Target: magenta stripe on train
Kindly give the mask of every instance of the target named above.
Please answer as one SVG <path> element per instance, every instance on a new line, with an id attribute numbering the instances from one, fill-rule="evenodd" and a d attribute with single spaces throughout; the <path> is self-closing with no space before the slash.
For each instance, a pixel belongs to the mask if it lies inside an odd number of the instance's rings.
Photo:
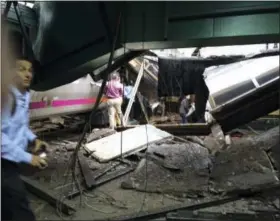
<path id="1" fill-rule="evenodd" d="M 38 109 L 50 107 L 62 107 L 66 106 L 83 105 L 93 104 L 96 102 L 96 98 L 88 98 L 84 99 L 80 99 L 62 100 L 53 100 L 50 105 L 46 104 L 48 103 L 43 101 L 37 102 L 31 102 L 29 108 L 30 109 Z M 107 101 L 103 97 L 102 102 Z"/>

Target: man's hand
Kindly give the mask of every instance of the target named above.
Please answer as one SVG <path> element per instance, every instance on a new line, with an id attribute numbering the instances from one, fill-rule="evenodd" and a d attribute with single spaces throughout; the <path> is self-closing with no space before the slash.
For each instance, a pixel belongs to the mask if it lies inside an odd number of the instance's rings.
<path id="1" fill-rule="evenodd" d="M 45 159 L 42 158 L 38 156 L 34 155 L 32 155 L 32 159 L 31 164 L 32 166 L 37 167 L 40 169 L 43 169 L 47 167 L 48 165 Z"/>
<path id="2" fill-rule="evenodd" d="M 35 142 L 35 146 L 32 151 L 32 153 L 36 153 L 43 149 L 44 148 L 47 150 L 49 146 L 46 142 L 39 139 L 36 139 Z"/>

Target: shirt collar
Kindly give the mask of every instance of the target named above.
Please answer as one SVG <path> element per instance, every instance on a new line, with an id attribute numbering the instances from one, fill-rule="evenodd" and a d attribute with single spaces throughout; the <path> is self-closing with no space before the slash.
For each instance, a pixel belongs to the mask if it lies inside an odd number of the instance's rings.
<path id="1" fill-rule="evenodd" d="M 26 97 L 28 93 L 28 92 L 27 90 L 24 94 L 19 91 L 15 86 L 11 86 L 10 89 L 13 94 L 18 98 L 20 99 L 21 98 L 26 98 Z"/>

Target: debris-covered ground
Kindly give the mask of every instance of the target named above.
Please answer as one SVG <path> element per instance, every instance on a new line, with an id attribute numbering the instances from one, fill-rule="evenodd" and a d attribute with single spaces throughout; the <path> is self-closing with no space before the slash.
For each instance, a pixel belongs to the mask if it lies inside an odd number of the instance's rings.
<path id="1" fill-rule="evenodd" d="M 147 145 L 136 129 L 130 129 L 121 133 L 105 129 L 95 130 L 87 136 L 78 156 L 76 167 L 76 179 L 80 185 L 76 186 L 71 171 L 66 170 L 79 138 L 77 134 L 58 135 L 49 139 L 50 147 L 48 155 L 49 167 L 42 171 L 23 168 L 24 175 L 54 197 L 68 204 L 77 210 L 71 217 L 75 220 L 95 220 L 134 215 L 141 216 L 143 211 L 152 211 L 156 212 L 180 208 L 198 209 L 203 203 L 223 200 L 230 197 L 229 202 L 215 207 L 213 203 L 200 210 L 204 212 L 237 213 L 252 213 L 259 211 L 279 212 L 279 181 L 278 172 L 280 168 L 279 127 L 274 128 L 263 133 L 253 135 L 247 131 L 238 132 L 242 137 L 236 135 L 236 131 L 232 133 L 231 144 L 225 148 L 220 149 L 212 135 L 205 137 L 175 137 L 165 132 L 161 132 L 149 125 L 145 135 L 148 141 L 154 141 Z M 31 205 L 36 215 L 38 220 L 52 220 L 61 218 L 70 219 L 60 211 L 62 203 L 51 206 L 39 195 L 35 194 L 41 197 L 30 195 Z M 126 140 L 125 153 L 120 157 L 118 151 L 114 151 L 115 157 L 111 154 L 110 159 L 101 163 L 100 157 L 85 146 L 100 143 L 105 147 L 110 142 L 114 143 L 111 148 L 121 148 L 121 143 L 118 139 L 124 139 L 127 133 L 131 142 L 131 150 Z M 79 188 L 83 191 L 81 196 Z M 193 205 L 201 205 L 196 208 Z M 135 133 L 128 130 L 135 130 Z M 268 193 L 263 193 L 268 189 Z"/>

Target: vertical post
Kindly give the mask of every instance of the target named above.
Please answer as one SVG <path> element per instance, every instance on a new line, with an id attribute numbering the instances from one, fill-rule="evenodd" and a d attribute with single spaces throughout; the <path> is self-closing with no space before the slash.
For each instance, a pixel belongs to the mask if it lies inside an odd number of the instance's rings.
<path id="1" fill-rule="evenodd" d="M 123 120 L 123 126 L 126 126 L 127 125 L 128 117 L 130 113 L 134 99 L 135 99 L 135 96 L 138 90 L 138 88 L 144 72 L 144 59 L 143 61 L 140 68 L 135 84 L 132 91 L 132 95 L 130 99 L 124 115 Z"/>
<path id="2" fill-rule="evenodd" d="M 149 121 L 147 113 L 145 109 L 145 107 L 143 103 L 143 96 L 139 93 L 141 92 L 137 92 L 136 94 L 140 104 L 141 109 L 143 113 L 147 124 L 149 124 Z"/>

